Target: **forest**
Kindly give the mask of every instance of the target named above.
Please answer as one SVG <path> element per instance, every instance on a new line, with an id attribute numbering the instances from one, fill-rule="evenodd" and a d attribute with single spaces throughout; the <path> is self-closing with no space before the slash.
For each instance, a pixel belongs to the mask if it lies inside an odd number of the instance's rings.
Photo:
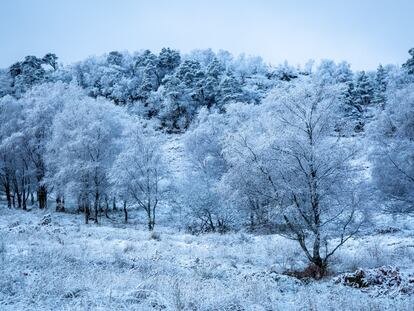
<path id="1" fill-rule="evenodd" d="M 226 51 L 197 50 L 187 54 L 164 47 L 158 54 L 146 49 L 135 53 L 114 51 L 67 65 L 60 63 L 57 55 L 28 56 L 0 71 L 0 261 L 3 267 L 0 279 L 0 305 L 11 310 L 75 310 L 334 310 L 410 310 L 414 301 L 414 251 L 412 247 L 414 202 L 414 47 L 408 51 L 406 62 L 401 65 L 383 64 L 373 71 L 354 71 L 349 63 L 330 60 L 310 61 L 303 66 L 293 66 L 286 62 L 278 65 L 268 64 L 260 57 L 241 54 L 236 56 Z M 54 276 L 64 272 L 74 272 L 62 286 Z"/>

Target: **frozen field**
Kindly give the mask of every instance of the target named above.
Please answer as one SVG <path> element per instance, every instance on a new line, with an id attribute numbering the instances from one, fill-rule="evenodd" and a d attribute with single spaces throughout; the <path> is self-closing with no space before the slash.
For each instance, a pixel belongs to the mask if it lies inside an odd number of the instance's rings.
<path id="1" fill-rule="evenodd" d="M 143 226 L 133 221 L 140 215 L 132 213 L 132 225 L 124 226 L 119 220 L 110 221 L 104 218 L 101 225 L 83 225 L 81 215 L 51 213 L 52 223 L 41 225 L 45 212 L 36 211 L 25 212 L 1 207 L 0 212 L 0 310 L 7 310 L 413 310 L 414 296 L 394 290 L 379 291 L 371 289 L 361 290 L 334 283 L 335 275 L 358 268 L 371 268 L 387 265 L 398 266 L 405 274 L 413 270 L 414 246 L 411 227 L 401 220 L 392 220 L 403 230 L 392 233 L 372 233 L 379 229 L 370 228 L 371 236 L 363 235 L 348 243 L 337 255 L 331 268 L 332 276 L 320 281 L 302 281 L 283 275 L 283 271 L 303 267 L 302 254 L 294 242 L 275 235 L 257 236 L 246 233 L 190 235 L 168 227 L 158 227 L 156 234 L 150 235 Z"/>

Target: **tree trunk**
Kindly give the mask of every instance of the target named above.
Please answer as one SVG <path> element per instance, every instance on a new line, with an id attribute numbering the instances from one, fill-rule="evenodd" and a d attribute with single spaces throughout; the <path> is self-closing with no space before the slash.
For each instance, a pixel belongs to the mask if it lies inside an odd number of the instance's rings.
<path id="1" fill-rule="evenodd" d="M 148 230 L 151 231 L 153 230 L 152 218 L 151 213 L 151 209 L 149 206 L 147 210 L 148 222 Z"/>
<path id="2" fill-rule="evenodd" d="M 320 279 L 324 277 L 326 275 L 327 269 L 327 265 L 326 261 L 322 260 L 321 256 L 316 258 L 314 258 L 313 261 L 312 261 L 316 268 L 316 270 L 314 274 L 314 278 L 316 279 Z"/>
<path id="3" fill-rule="evenodd" d="M 20 191 L 19 193 L 19 189 L 16 185 L 16 189 L 15 194 L 17 197 L 18 208 L 22 208 L 22 199 Z"/>
<path id="4" fill-rule="evenodd" d="M 96 191 L 95 193 L 94 210 L 94 218 L 95 216 L 94 223 L 96 223 L 97 225 L 98 221 L 99 205 L 99 191 Z"/>
<path id="5" fill-rule="evenodd" d="M 27 201 L 29 197 L 29 189 L 31 188 L 26 188 L 26 182 L 27 182 L 26 178 L 23 178 L 22 183 L 22 198 L 23 210 L 27 210 Z"/>
<path id="6" fill-rule="evenodd" d="M 116 211 L 117 210 L 116 201 L 115 197 L 113 197 L 113 202 L 112 207 L 113 211 Z"/>
<path id="7" fill-rule="evenodd" d="M 60 210 L 60 197 L 58 194 L 56 197 L 56 209 L 55 207 L 56 212 L 59 212 Z"/>
<path id="8" fill-rule="evenodd" d="M 17 176 L 15 174 L 13 177 L 13 183 L 14 197 L 18 198 L 17 199 L 17 204 L 18 208 L 21 208 L 22 206 L 21 194 L 20 193 L 19 184 L 17 180 Z"/>
<path id="9" fill-rule="evenodd" d="M 156 216 L 155 211 L 155 206 L 157 205 L 154 205 L 152 211 L 152 229 L 154 229 L 155 225 L 155 214 Z"/>
<path id="10" fill-rule="evenodd" d="M 47 206 L 47 190 L 45 185 L 40 185 L 37 190 L 37 194 L 39 206 L 40 209 L 45 209 Z"/>
<path id="11" fill-rule="evenodd" d="M 84 212 L 84 210 L 83 195 L 81 194 L 79 195 L 78 196 L 77 201 L 78 209 L 78 213 L 80 212 Z"/>
<path id="12" fill-rule="evenodd" d="M 89 203 L 86 198 L 83 198 L 83 208 L 85 219 L 85 224 L 88 224 L 89 222 L 90 211 L 89 210 Z"/>
<path id="13" fill-rule="evenodd" d="M 107 196 L 105 196 L 105 216 L 106 218 L 110 218 L 108 214 L 109 208 L 109 201 Z"/>
<path id="14" fill-rule="evenodd" d="M 212 217 L 211 213 L 209 211 L 208 213 L 208 223 L 212 231 L 215 232 L 216 230 Z"/>
<path id="15" fill-rule="evenodd" d="M 59 195 L 57 195 L 56 200 L 56 211 L 59 212 L 64 212 L 64 200 L 63 196 Z"/>
<path id="16" fill-rule="evenodd" d="M 26 192 L 24 188 L 22 190 L 22 206 L 23 210 L 27 210 L 27 203 L 26 205 L 27 199 Z"/>
<path id="17" fill-rule="evenodd" d="M 5 178 L 7 178 L 5 182 L 4 187 L 6 195 L 7 202 L 8 208 L 11 208 L 12 206 L 12 197 L 11 193 L 10 184 L 8 180 L 8 177 Z"/>
<path id="18" fill-rule="evenodd" d="M 127 202 L 125 199 L 123 203 L 124 218 L 124 222 L 127 223 L 128 221 L 128 215 L 127 206 Z"/>

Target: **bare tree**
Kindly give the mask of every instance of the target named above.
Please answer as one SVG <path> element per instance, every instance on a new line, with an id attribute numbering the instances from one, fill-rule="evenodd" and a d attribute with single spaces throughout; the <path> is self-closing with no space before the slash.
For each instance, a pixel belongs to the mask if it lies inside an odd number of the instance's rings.
<path id="1" fill-rule="evenodd" d="M 414 137 L 414 83 L 410 83 L 395 90 L 390 89 L 387 99 L 387 105 L 384 110 L 379 113 L 378 118 L 370 128 L 372 137 L 377 144 L 372 155 L 373 165 L 373 180 L 375 185 L 380 191 L 380 196 L 385 205 L 385 211 L 393 213 L 399 213 L 410 214 L 414 213 Z"/>
<path id="2" fill-rule="evenodd" d="M 164 182 L 166 175 L 166 168 L 163 161 L 160 146 L 160 141 L 155 137 L 155 133 L 148 134 L 143 132 L 139 126 L 131 126 L 134 128 L 125 136 L 125 148 L 118 156 L 112 169 L 111 176 L 111 180 L 115 189 L 125 201 L 124 204 L 124 213 L 126 210 L 126 200 L 127 198 L 137 204 L 139 208 L 145 211 L 147 218 L 148 228 L 150 231 L 154 229 L 156 217 L 156 209 L 166 190 Z M 125 213 L 125 220 L 127 221 L 127 213 Z"/>
<path id="3" fill-rule="evenodd" d="M 228 174 L 239 177 L 245 186 L 245 193 L 249 194 L 278 209 L 288 229 L 284 235 L 298 242 L 307 258 L 317 269 L 317 277 L 321 277 L 325 274 L 329 259 L 338 249 L 358 231 L 359 226 L 356 222 L 357 199 L 353 186 L 353 175 L 357 171 L 350 163 L 356 156 L 354 149 L 347 146 L 335 130 L 338 95 L 341 88 L 319 84 L 311 79 L 302 79 L 284 88 L 276 89 L 262 106 L 258 107 L 254 117 L 241 127 L 238 133 L 230 138 L 228 153 L 229 161 L 233 164 Z M 258 132 L 258 124 L 260 120 L 262 125 Z"/>

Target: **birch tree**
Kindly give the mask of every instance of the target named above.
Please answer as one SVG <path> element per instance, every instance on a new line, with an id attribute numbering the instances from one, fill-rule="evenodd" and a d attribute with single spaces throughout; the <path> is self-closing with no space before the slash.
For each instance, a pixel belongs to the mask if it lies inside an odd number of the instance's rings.
<path id="1" fill-rule="evenodd" d="M 111 179 L 114 188 L 124 200 L 134 203 L 141 209 L 145 211 L 147 219 L 148 230 L 153 231 L 156 221 L 156 211 L 167 190 L 166 169 L 161 150 L 161 139 L 152 131 L 148 130 L 145 132 L 140 124 L 130 124 L 130 128 L 125 135 L 123 149 L 117 157 L 112 168 Z"/>

